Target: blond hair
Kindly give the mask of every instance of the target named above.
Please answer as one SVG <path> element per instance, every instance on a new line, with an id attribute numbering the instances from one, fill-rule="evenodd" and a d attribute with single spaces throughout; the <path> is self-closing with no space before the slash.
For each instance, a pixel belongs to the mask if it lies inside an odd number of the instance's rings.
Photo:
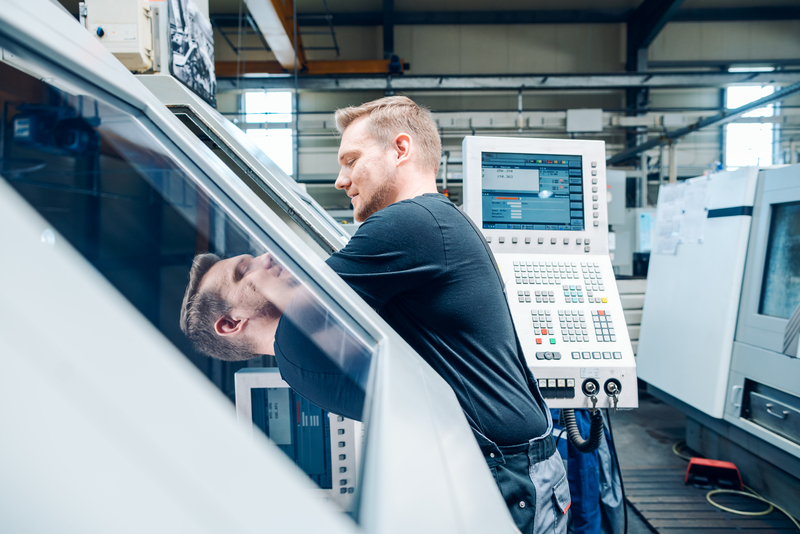
<path id="1" fill-rule="evenodd" d="M 198 255 L 194 258 L 189 277 L 190 279 L 182 303 L 180 317 L 180 328 L 189 339 L 195 349 L 208 356 L 226 361 L 238 361 L 256 357 L 252 341 L 226 339 L 216 333 L 215 324 L 218 319 L 230 313 L 232 308 L 219 294 L 211 290 L 199 292 L 199 288 L 203 278 L 208 272 L 221 258 L 214 254 L 207 253 Z"/>
<path id="2" fill-rule="evenodd" d="M 399 133 L 407 133 L 419 149 L 420 156 L 419 165 L 421 169 L 430 170 L 437 175 L 441 159 L 441 141 L 436 124 L 432 118 L 429 110 L 420 106 L 406 96 L 391 96 L 365 103 L 359 106 L 353 106 L 337 110 L 335 114 L 336 127 L 341 135 L 356 120 L 364 116 L 369 116 L 369 129 L 374 139 L 384 148 L 388 148 Z"/>

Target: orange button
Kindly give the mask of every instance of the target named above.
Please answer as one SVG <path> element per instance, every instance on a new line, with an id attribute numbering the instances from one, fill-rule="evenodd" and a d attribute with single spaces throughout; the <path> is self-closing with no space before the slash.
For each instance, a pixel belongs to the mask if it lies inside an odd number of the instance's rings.
<path id="1" fill-rule="evenodd" d="M 542 335 L 547 335 L 548 333 L 547 329 L 542 329 L 541 332 Z"/>
<path id="2" fill-rule="evenodd" d="M 536 338 L 536 344 L 542 344 L 542 339 L 540 338 Z"/>
<path id="3" fill-rule="evenodd" d="M 600 316 L 606 315 L 605 314 L 604 310 L 601 310 L 598 312 Z"/>

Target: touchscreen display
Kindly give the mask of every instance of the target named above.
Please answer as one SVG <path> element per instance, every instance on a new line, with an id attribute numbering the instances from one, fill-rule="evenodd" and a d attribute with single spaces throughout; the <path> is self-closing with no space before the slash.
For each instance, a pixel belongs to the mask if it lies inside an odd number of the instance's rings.
<path id="1" fill-rule="evenodd" d="M 574 155 L 507 153 L 483 152 L 481 156 L 482 188 L 482 228 L 491 229 L 558 230 L 582 231 L 585 227 L 583 202 L 582 157 Z"/>

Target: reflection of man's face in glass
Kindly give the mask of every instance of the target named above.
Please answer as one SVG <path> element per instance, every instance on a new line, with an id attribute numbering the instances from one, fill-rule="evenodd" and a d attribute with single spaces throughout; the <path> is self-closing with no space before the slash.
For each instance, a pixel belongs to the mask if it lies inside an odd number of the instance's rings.
<path id="1" fill-rule="evenodd" d="M 199 288 L 199 292 L 214 291 L 231 307 L 230 313 L 216 321 L 215 330 L 220 336 L 249 334 L 258 338 L 253 340 L 260 345 L 269 345 L 270 349 L 261 353 L 270 353 L 275 330 L 281 315 L 297 289 L 298 283 L 294 277 L 274 260 L 268 253 L 257 257 L 243 255 L 219 261 L 204 276 Z"/>

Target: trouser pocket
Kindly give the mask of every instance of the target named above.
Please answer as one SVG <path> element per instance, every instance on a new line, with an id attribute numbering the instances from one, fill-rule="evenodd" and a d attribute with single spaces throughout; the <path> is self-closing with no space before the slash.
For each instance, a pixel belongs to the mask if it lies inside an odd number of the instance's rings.
<path id="1" fill-rule="evenodd" d="M 565 534 L 567 526 L 567 512 L 571 504 L 567 477 L 560 454 L 556 451 L 548 459 L 538 462 L 530 466 L 530 478 L 534 485 L 536 494 L 534 534 Z"/>

